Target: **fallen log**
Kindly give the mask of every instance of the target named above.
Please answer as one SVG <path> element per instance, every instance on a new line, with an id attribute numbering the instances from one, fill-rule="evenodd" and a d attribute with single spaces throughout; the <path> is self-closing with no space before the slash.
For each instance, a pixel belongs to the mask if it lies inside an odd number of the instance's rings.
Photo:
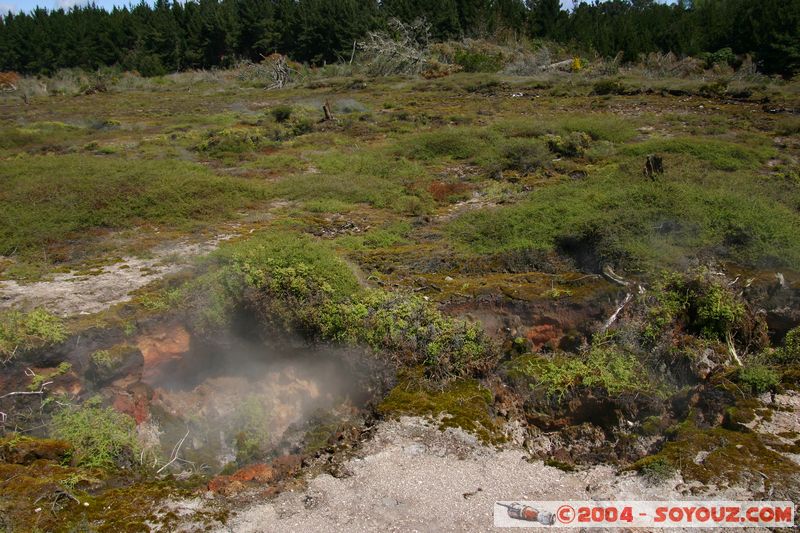
<path id="1" fill-rule="evenodd" d="M 556 70 L 572 70 L 573 59 L 566 59 L 568 60 L 561 61 L 545 66 L 543 70 L 547 71 Z"/>
<path id="2" fill-rule="evenodd" d="M 602 272 L 603 276 L 609 281 L 624 287 L 627 287 L 631 284 L 615 273 L 612 269 L 610 265 L 604 265 Z"/>

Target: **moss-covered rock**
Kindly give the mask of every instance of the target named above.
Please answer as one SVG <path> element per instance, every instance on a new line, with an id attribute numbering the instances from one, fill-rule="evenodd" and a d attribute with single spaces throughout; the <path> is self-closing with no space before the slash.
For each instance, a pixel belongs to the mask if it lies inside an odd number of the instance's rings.
<path id="1" fill-rule="evenodd" d="M 59 462 L 68 458 L 71 452 L 71 447 L 66 441 L 53 439 L 39 439 L 12 434 L 0 440 L 0 461 L 12 464 L 27 465 L 41 459 Z"/>
<path id="2" fill-rule="evenodd" d="M 105 385 L 115 380 L 135 372 L 140 372 L 144 364 L 144 358 L 142 352 L 135 346 L 125 344 L 121 344 L 106 350 L 99 350 L 91 354 L 87 374 L 93 382 L 99 385 Z"/>
<path id="3" fill-rule="evenodd" d="M 495 419 L 492 408 L 493 398 L 491 391 L 481 386 L 478 381 L 469 379 L 452 382 L 442 389 L 431 389 L 426 386 L 422 368 L 402 372 L 398 383 L 378 406 L 378 412 L 384 416 L 392 417 L 402 415 L 430 417 L 439 420 L 440 428 L 458 427 L 474 433 L 485 443 L 499 443 L 506 440 L 500 425 Z"/>
<path id="4" fill-rule="evenodd" d="M 746 400 L 738 402 L 736 405 L 726 408 L 723 421 L 723 427 L 734 431 L 751 432 L 749 425 L 756 420 L 756 413 L 755 409 L 759 407 L 760 403 L 755 400 Z"/>
<path id="5" fill-rule="evenodd" d="M 774 495 L 792 495 L 800 488 L 800 466 L 766 446 L 757 434 L 734 431 L 720 427 L 704 429 L 688 421 L 675 427 L 670 433 L 670 439 L 657 454 L 646 458 L 633 465 L 636 470 L 656 461 L 663 461 L 678 467 L 685 479 L 698 481 L 706 485 L 713 484 L 721 487 L 739 485 L 758 487 L 765 485 L 765 494 L 774 489 Z"/>

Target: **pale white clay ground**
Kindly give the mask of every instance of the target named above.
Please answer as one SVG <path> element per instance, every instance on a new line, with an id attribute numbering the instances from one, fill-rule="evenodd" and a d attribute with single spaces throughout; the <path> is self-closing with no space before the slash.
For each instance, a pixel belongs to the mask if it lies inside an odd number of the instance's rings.
<path id="1" fill-rule="evenodd" d="M 638 476 L 630 473 L 620 474 L 611 466 L 597 466 L 569 473 L 544 465 L 541 461 L 527 462 L 522 448 L 496 451 L 479 444 L 474 437 L 460 430 L 441 432 L 431 423 L 418 418 L 404 418 L 399 421 L 381 422 L 373 438 L 362 446 L 358 457 L 346 462 L 345 469 L 350 475 L 338 479 L 326 474 L 313 478 L 304 492 L 284 493 L 276 498 L 233 511 L 227 525 L 216 527 L 218 532 L 254 533 L 259 532 L 397 532 L 493 531 L 492 508 L 496 500 L 574 500 L 749 499 L 745 489 L 711 490 L 694 496 L 678 476 L 659 486 L 649 486 Z M 195 529 L 190 517 L 199 509 L 205 509 L 220 503 L 198 499 L 173 503 L 169 506 L 186 519 L 185 532 Z"/>

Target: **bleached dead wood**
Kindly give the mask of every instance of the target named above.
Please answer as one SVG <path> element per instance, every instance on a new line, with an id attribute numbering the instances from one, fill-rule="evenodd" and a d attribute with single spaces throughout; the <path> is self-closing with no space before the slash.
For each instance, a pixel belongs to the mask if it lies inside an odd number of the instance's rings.
<path id="1" fill-rule="evenodd" d="M 614 272 L 610 265 L 606 265 L 603 267 L 602 274 L 607 280 L 624 287 L 629 287 L 630 283 L 619 276 Z"/>
<path id="2" fill-rule="evenodd" d="M 427 62 L 429 55 L 430 25 L 422 19 L 409 23 L 405 23 L 397 19 L 390 19 L 388 23 L 388 31 L 369 32 L 365 40 L 359 43 L 358 47 L 364 54 L 371 75 L 382 76 L 400 74 L 411 75 L 419 73 Z"/>
<path id="3" fill-rule="evenodd" d="M 545 66 L 543 70 L 547 71 L 560 70 L 571 70 L 574 59 L 566 59 L 568 60 L 561 61 Z"/>
<path id="4" fill-rule="evenodd" d="M 633 298 L 633 293 L 627 293 L 625 298 L 623 301 L 605 323 L 602 329 L 603 333 L 614 324 L 618 317 L 621 312 Z"/>
<path id="5" fill-rule="evenodd" d="M 182 446 L 189 434 L 189 430 L 187 428 L 187 432 L 181 440 L 177 442 L 172 451 L 171 455 L 171 459 L 159 469 L 157 470 L 156 474 L 159 474 L 167 468 L 178 459 L 178 455 Z"/>

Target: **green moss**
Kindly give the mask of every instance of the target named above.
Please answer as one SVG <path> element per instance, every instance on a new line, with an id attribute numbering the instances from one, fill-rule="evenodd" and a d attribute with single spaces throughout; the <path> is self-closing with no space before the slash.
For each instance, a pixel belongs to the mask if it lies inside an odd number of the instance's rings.
<path id="1" fill-rule="evenodd" d="M 179 524 L 178 516 L 171 512 L 167 512 L 164 503 L 167 499 L 191 498 L 195 495 L 192 482 L 180 483 L 170 479 L 162 481 L 142 481 L 131 475 L 112 475 L 102 470 L 62 465 L 48 459 L 41 459 L 26 465 L 0 463 L 0 476 L 4 481 L 0 497 L 0 512 L 4 518 L 3 525 L 11 531 L 90 531 L 127 533 L 151 531 L 153 527 L 166 530 L 175 530 Z M 225 525 L 228 513 L 223 510 L 201 511 L 192 516 L 194 523 L 206 527 Z M 78 500 L 65 496 L 65 491 Z"/>
<path id="2" fill-rule="evenodd" d="M 766 447 L 757 434 L 734 431 L 723 428 L 702 429 L 689 422 L 684 422 L 673 430 L 670 439 L 659 452 L 636 463 L 633 468 L 639 469 L 656 461 L 664 461 L 677 466 L 686 480 L 697 480 L 704 484 L 715 484 L 719 486 L 730 486 L 736 484 L 745 484 L 749 482 L 766 483 L 768 487 L 784 488 L 792 486 L 800 473 L 800 467 L 790 460 Z M 702 461 L 695 462 L 700 452 L 709 452 Z"/>
<path id="3" fill-rule="evenodd" d="M 395 416 L 404 415 L 430 417 L 436 419 L 441 415 L 445 415 L 439 423 L 441 429 L 452 427 L 458 427 L 474 433 L 486 443 L 498 443 L 506 440 L 499 425 L 495 420 L 491 408 L 493 401 L 492 393 L 483 387 L 475 380 L 461 380 L 453 382 L 442 389 L 430 389 L 426 387 L 421 368 L 405 371 L 400 377 L 398 383 L 378 406 L 378 412 L 385 416 Z"/>
<path id="4" fill-rule="evenodd" d="M 650 456 L 639 461 L 635 466 L 640 475 L 645 479 L 648 484 L 655 485 L 662 484 L 673 476 L 677 470 L 674 464 L 668 458 L 661 456 Z"/>
<path id="5" fill-rule="evenodd" d="M 105 371 L 112 370 L 118 366 L 129 356 L 134 352 L 138 352 L 138 347 L 128 344 L 123 343 L 114 346 L 109 349 L 100 350 L 93 352 L 90 356 L 90 363 L 99 369 Z"/>
<path id="6" fill-rule="evenodd" d="M 737 402 L 737 405 L 727 408 L 724 416 L 723 425 L 728 429 L 739 431 L 750 431 L 747 425 L 756 419 L 756 413 L 752 403 L 744 402 Z"/>
<path id="7" fill-rule="evenodd" d="M 556 468 L 565 472 L 572 472 L 576 471 L 576 466 L 569 463 L 562 462 L 554 459 L 547 459 L 544 461 L 544 465 Z"/>
<path id="8" fill-rule="evenodd" d="M 71 453 L 71 446 L 63 440 L 34 438 L 13 433 L 0 439 L 0 462 L 23 465 L 27 465 L 42 459 L 58 462 L 62 462 L 68 459 Z"/>
<path id="9" fill-rule="evenodd" d="M 654 436 L 659 434 L 663 431 L 664 427 L 664 423 L 662 417 L 656 416 L 650 416 L 643 421 L 641 425 L 641 431 L 643 435 L 650 436 Z"/>
<path id="10" fill-rule="evenodd" d="M 71 363 L 67 362 L 61 362 L 56 368 L 41 372 L 38 374 L 34 374 L 28 387 L 28 391 L 39 391 L 44 383 L 51 380 L 56 377 L 63 375 L 70 371 L 72 367 Z"/>

